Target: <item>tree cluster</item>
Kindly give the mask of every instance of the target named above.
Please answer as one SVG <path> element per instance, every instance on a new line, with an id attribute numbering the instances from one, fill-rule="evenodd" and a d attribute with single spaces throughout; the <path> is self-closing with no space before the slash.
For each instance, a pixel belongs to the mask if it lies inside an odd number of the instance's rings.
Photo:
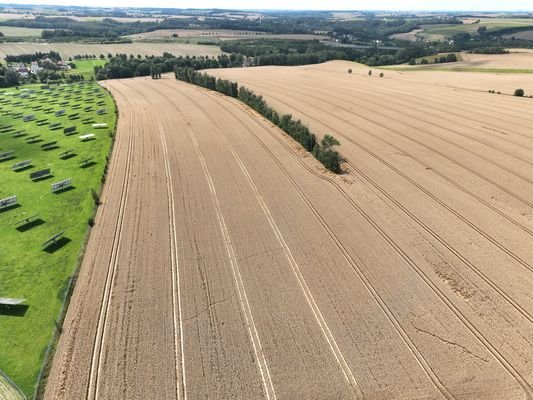
<path id="1" fill-rule="evenodd" d="M 154 69 L 159 71 L 159 75 L 166 72 L 171 72 L 176 68 L 189 68 L 196 70 L 210 68 L 221 68 L 243 66 L 243 56 L 236 54 L 224 54 L 217 57 L 200 56 L 200 57 L 181 56 L 177 57 L 169 53 L 163 53 L 163 56 L 150 56 L 142 58 L 139 54 L 136 58 L 133 54 L 128 55 L 124 54 L 118 54 L 109 58 L 107 63 L 103 66 L 95 66 L 95 75 L 98 80 L 105 79 L 109 79 L 126 78 L 138 76 L 149 76 Z"/>
<path id="2" fill-rule="evenodd" d="M 4 65 L 0 64 L 0 86 L 1 88 L 17 86 L 19 83 L 19 79 L 18 75 L 14 70 L 10 68 L 6 68 Z"/>
<path id="3" fill-rule="evenodd" d="M 477 54 L 506 54 L 510 52 L 504 48 L 500 46 L 487 46 L 485 47 L 479 47 L 471 50 L 472 53 Z"/>
<path id="4" fill-rule="evenodd" d="M 153 64 L 150 68 L 150 75 L 152 79 L 160 79 L 161 77 L 161 68 L 158 66 L 153 66 Z"/>
<path id="5" fill-rule="evenodd" d="M 217 91 L 224 94 L 238 99 L 252 108 L 276 125 L 294 139 L 298 142 L 329 170 L 335 173 L 341 173 L 342 156 L 335 149 L 340 143 L 330 135 L 326 135 L 319 144 L 316 137 L 301 121 L 293 119 L 290 114 L 280 115 L 271 107 L 266 102 L 263 97 L 244 87 L 239 87 L 237 83 L 231 81 L 213 77 L 196 71 L 192 67 L 175 68 L 175 75 L 176 79 Z"/>

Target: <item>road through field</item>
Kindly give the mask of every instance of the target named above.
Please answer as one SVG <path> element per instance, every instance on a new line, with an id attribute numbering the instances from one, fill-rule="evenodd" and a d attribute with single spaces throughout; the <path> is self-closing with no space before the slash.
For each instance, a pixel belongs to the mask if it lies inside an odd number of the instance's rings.
<path id="1" fill-rule="evenodd" d="M 531 398 L 532 371 L 528 361 L 533 354 L 533 309 L 526 290 L 531 283 L 530 253 L 504 236 L 511 233 L 511 220 L 533 229 L 527 220 L 485 198 L 481 185 L 468 195 L 446 182 L 447 189 L 462 192 L 461 203 L 450 203 L 439 183 L 415 172 L 412 162 L 400 161 L 379 141 L 343 146 L 357 155 L 346 176 L 333 176 L 280 131 L 235 100 L 166 77 L 160 80 L 141 78 L 105 82 L 116 98 L 120 114 L 117 136 L 105 189 L 48 381 L 45 399 L 206 399 L 405 399 L 417 398 L 472 399 Z M 329 108 L 321 104 L 313 112 L 318 120 Z M 284 94 L 277 105 L 301 102 Z M 479 223 L 489 215 L 499 226 Z M 530 235 L 523 229 L 514 239 L 522 240 Z M 474 195 L 494 207 L 479 206 Z M 323 119 L 340 131 L 342 125 Z M 480 215 L 468 212 L 474 203 Z M 391 179 L 391 169 L 403 173 Z M 497 271 L 504 264 L 509 276 Z"/>

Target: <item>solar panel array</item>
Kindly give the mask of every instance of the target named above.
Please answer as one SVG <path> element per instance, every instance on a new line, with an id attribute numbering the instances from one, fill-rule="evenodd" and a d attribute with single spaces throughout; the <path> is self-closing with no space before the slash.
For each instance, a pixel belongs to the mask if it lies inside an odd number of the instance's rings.
<path id="1" fill-rule="evenodd" d="M 74 152 L 75 149 L 72 148 L 70 149 L 60 153 L 59 156 L 61 158 L 65 157 L 70 156 L 72 152 Z"/>
<path id="2" fill-rule="evenodd" d="M 17 204 L 17 195 L 13 196 L 0 200 L 0 209 L 3 209 L 11 206 Z"/>
<path id="3" fill-rule="evenodd" d="M 31 160 L 27 160 L 16 163 L 11 166 L 12 170 L 15 170 L 23 168 L 31 164 L 32 160 L 30 159 Z"/>
<path id="4" fill-rule="evenodd" d="M 37 171 L 30 173 L 30 179 L 33 180 L 41 178 L 45 176 L 50 175 L 51 171 L 50 168 L 49 168 Z"/>
<path id="5" fill-rule="evenodd" d="M 10 150 L 12 151 L 8 151 L 1 153 L 0 154 L 0 160 L 8 158 L 12 156 L 15 152 L 15 150 Z"/>
<path id="6" fill-rule="evenodd" d="M 55 243 L 56 243 L 57 239 L 59 239 L 63 235 L 65 231 L 62 231 L 54 235 L 46 241 L 44 242 L 42 246 L 43 248 L 44 249 Z"/>
<path id="7" fill-rule="evenodd" d="M 54 183 L 51 186 L 51 191 L 54 192 L 62 190 L 72 185 L 72 180 L 70 177 L 69 179 L 65 179 L 65 180 Z"/>
<path id="8" fill-rule="evenodd" d="M 41 145 L 41 148 L 45 148 L 49 147 L 54 146 L 57 144 L 57 141 L 52 141 Z"/>

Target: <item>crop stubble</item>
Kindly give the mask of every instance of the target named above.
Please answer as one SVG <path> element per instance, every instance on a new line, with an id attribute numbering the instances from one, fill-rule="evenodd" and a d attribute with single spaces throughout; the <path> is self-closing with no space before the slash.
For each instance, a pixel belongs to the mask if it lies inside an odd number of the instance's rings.
<path id="1" fill-rule="evenodd" d="M 436 87 L 435 92 L 421 96 L 415 91 L 425 83 L 397 82 L 343 75 L 315 68 L 283 69 L 276 75 L 269 69 L 216 71 L 250 86 L 280 110 L 291 111 L 321 133 L 331 132 L 341 140 L 349 173 L 341 178 L 322 171 L 313 160 L 274 127 L 235 101 L 170 79 L 155 81 L 143 78 L 106 82 L 116 97 L 121 116 L 108 181 L 48 383 L 46 398 L 370 398 L 520 398 L 531 394 L 532 306 L 528 291 L 531 286 L 531 250 L 525 245 L 531 236 L 530 204 L 531 186 L 515 177 L 520 173 L 528 177 L 527 132 L 504 123 L 506 116 L 515 116 L 518 124 L 528 125 L 527 117 L 520 119 L 512 98 L 499 104 L 469 90 L 460 98 L 449 88 Z M 443 114 L 439 103 L 454 100 L 447 108 L 454 117 Z M 505 141 L 493 130 L 506 131 Z M 483 124 L 491 129 L 474 129 L 475 124 Z M 517 169 L 515 156 L 524 158 Z"/>

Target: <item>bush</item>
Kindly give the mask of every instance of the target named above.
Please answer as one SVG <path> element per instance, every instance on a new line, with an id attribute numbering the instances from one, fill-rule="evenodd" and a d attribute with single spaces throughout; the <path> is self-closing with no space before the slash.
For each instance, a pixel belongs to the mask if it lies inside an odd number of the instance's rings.
<path id="1" fill-rule="evenodd" d="M 514 93 L 514 96 L 521 97 L 523 97 L 525 93 L 523 89 L 516 89 Z"/>
<path id="2" fill-rule="evenodd" d="M 372 70 L 369 70 L 368 73 L 369 76 L 373 75 L 372 74 Z"/>
<path id="3" fill-rule="evenodd" d="M 348 73 L 351 74 L 352 74 L 352 69 L 348 69 Z"/>
<path id="4" fill-rule="evenodd" d="M 446 56 L 446 62 L 456 62 L 458 61 L 457 57 L 455 53 L 451 53 Z"/>
<path id="5" fill-rule="evenodd" d="M 425 58 L 423 58 L 420 63 L 420 64 L 424 65 L 429 63 L 427 59 Z"/>
<path id="6" fill-rule="evenodd" d="M 383 78 L 384 77 L 384 73 L 382 71 L 379 75 L 380 78 Z"/>
<path id="7" fill-rule="evenodd" d="M 94 189 L 91 189 L 91 195 L 93 199 L 95 205 L 100 205 L 100 200 L 99 196 Z"/>
<path id="8" fill-rule="evenodd" d="M 342 172 L 341 165 L 342 159 L 340 155 L 337 151 L 333 149 L 333 145 L 334 146 L 340 145 L 339 141 L 330 135 L 326 134 L 322 140 L 320 144 L 316 144 L 313 150 L 313 153 L 315 156 L 326 168 L 335 173 L 339 173 Z"/>

